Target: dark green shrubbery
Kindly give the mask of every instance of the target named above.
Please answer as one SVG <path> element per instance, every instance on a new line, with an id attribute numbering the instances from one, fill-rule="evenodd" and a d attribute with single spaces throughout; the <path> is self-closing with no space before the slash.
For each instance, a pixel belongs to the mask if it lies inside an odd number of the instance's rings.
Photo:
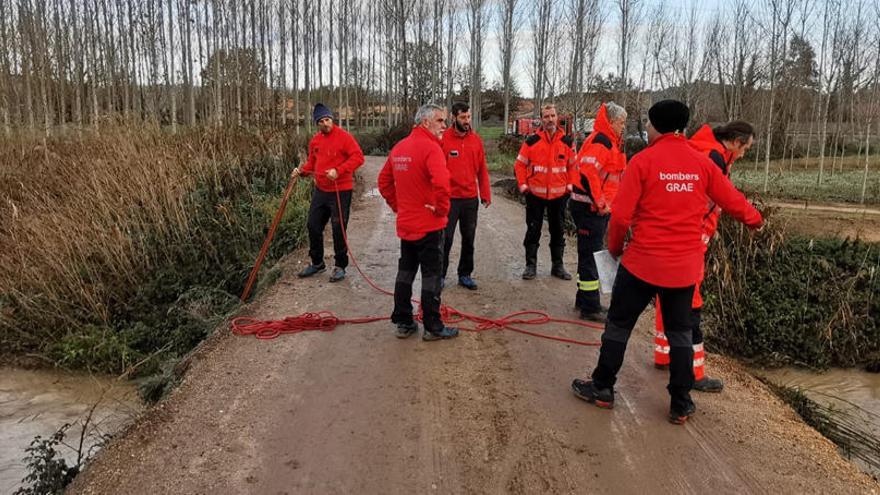
<path id="1" fill-rule="evenodd" d="M 817 368 L 832 366 L 851 366 L 876 359 L 880 351 L 880 245 L 844 239 L 812 239 L 796 236 L 788 237 L 771 222 L 765 230 L 755 235 L 726 218 L 709 251 L 705 286 L 707 323 L 705 327 L 708 342 L 723 351 L 768 365 L 797 364 Z"/>

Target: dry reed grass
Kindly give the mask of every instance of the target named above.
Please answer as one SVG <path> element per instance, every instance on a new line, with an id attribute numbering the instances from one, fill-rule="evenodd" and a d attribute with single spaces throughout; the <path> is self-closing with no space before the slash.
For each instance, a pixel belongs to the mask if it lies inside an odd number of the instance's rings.
<path id="1" fill-rule="evenodd" d="M 179 253 L 173 248 L 204 235 L 201 222 L 194 222 L 191 197 L 202 187 L 214 191 L 248 191 L 255 174 L 246 167 L 255 161 L 270 159 L 281 173 L 290 168 L 294 143 L 278 131 L 250 132 L 233 129 L 190 129 L 174 135 L 158 128 L 139 126 L 75 131 L 48 139 L 24 134 L 0 141 L 0 342 L 6 352 L 37 349 L 88 323 L 108 325 L 112 317 L 113 306 L 158 267 L 176 264 Z M 213 206 L 218 214 L 210 221 L 234 224 L 240 220 L 222 202 Z M 211 253 L 218 246 L 204 245 L 206 252 Z"/>

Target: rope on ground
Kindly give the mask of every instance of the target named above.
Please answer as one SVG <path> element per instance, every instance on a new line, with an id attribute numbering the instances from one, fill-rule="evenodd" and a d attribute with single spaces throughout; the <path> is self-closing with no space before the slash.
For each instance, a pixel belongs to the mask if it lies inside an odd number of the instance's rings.
<path id="1" fill-rule="evenodd" d="M 580 346 L 601 346 L 601 341 L 585 341 L 546 334 L 520 328 L 525 325 L 565 324 L 600 330 L 604 328 L 601 324 L 553 317 L 544 311 L 530 310 L 515 312 L 497 319 L 462 312 L 448 306 L 441 305 L 441 320 L 448 325 L 453 325 L 463 331 L 478 333 L 493 330 L 506 330 L 534 337 Z M 237 335 L 248 336 L 252 335 L 259 339 L 268 340 L 284 335 L 313 331 L 329 332 L 335 330 L 339 325 L 372 323 L 378 321 L 390 320 L 389 316 L 369 316 L 360 318 L 344 319 L 338 317 L 330 311 L 322 311 L 315 313 L 309 312 L 296 316 L 291 316 L 278 320 L 261 320 L 249 317 L 238 317 L 233 319 L 231 323 L 232 332 Z M 352 252 L 345 228 L 342 228 L 343 237 L 351 262 L 362 277 L 374 290 L 392 297 L 393 293 L 377 285 L 361 268 Z M 341 209 L 341 199 L 337 188 L 336 195 L 340 225 L 345 226 Z M 414 318 L 418 321 L 422 320 L 421 310 Z M 468 322 L 475 324 L 472 328 L 460 325 Z"/>

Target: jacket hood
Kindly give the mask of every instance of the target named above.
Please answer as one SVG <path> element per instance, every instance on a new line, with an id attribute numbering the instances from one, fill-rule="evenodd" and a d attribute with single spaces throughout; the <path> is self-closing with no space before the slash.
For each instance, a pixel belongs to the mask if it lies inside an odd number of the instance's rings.
<path id="1" fill-rule="evenodd" d="M 697 149 L 703 152 L 708 152 L 712 150 L 716 151 L 722 155 L 729 164 L 730 154 L 721 142 L 716 139 L 710 125 L 704 124 L 690 137 L 689 142 Z"/>
<path id="2" fill-rule="evenodd" d="M 597 113 L 594 125 L 594 132 L 599 132 L 607 136 L 616 144 L 620 142 L 620 137 L 612 129 L 607 113 L 606 104 L 601 104 Z"/>

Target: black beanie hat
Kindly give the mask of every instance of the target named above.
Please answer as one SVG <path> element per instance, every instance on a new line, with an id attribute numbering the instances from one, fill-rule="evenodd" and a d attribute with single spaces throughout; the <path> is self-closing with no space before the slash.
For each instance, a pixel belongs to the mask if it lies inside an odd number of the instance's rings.
<path id="1" fill-rule="evenodd" d="M 689 109 L 685 104 L 677 100 L 667 99 L 655 103 L 648 111 L 649 119 L 654 129 L 661 133 L 666 133 L 678 131 L 682 132 L 686 129 L 689 119 Z"/>
<path id="2" fill-rule="evenodd" d="M 313 120 L 315 123 L 319 122 L 322 118 L 329 117 L 332 119 L 332 112 L 328 107 L 321 103 L 317 103 L 314 108 L 313 115 Z"/>

